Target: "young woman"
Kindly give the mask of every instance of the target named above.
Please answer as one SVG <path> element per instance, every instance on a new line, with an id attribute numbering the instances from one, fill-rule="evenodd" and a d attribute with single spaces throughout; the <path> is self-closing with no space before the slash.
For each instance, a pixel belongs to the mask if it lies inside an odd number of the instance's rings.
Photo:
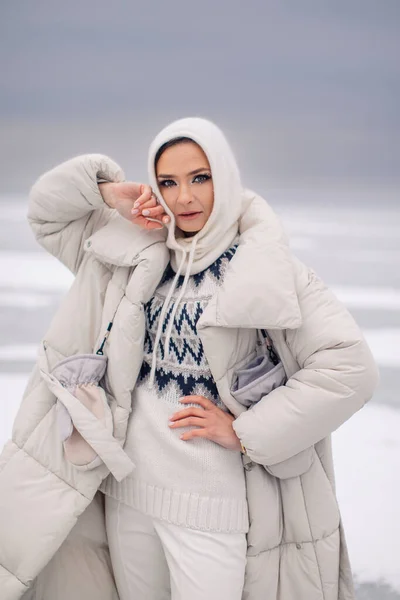
<path id="1" fill-rule="evenodd" d="M 149 185 L 124 181 L 124 174 L 112 160 L 102 155 L 79 156 L 44 174 L 32 188 L 28 217 L 38 241 L 75 273 L 76 279 L 46 334 L 14 425 L 13 436 L 0 457 L 0 587 L 3 599 L 68 600 L 73 597 L 88 600 L 198 600 L 354 600 L 349 562 L 335 495 L 330 434 L 371 398 L 378 380 L 377 369 L 363 336 L 351 316 L 315 274 L 292 255 L 277 217 L 263 199 L 242 187 L 235 159 L 221 131 L 210 121 L 194 118 L 175 121 L 158 134 L 149 150 Z"/>

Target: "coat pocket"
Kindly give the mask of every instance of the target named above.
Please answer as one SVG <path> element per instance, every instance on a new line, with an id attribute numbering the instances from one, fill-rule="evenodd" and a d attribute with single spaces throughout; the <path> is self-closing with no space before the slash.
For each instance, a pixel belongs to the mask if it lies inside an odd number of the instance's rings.
<path id="1" fill-rule="evenodd" d="M 263 396 L 269 394 L 272 390 L 285 384 L 287 379 L 283 365 L 280 361 L 276 364 L 273 363 L 269 355 L 260 355 L 255 357 L 246 365 L 242 368 L 237 370 L 233 376 L 231 391 L 232 396 L 241 404 L 247 407 L 250 407 L 261 400 Z"/>
<path id="2" fill-rule="evenodd" d="M 98 383 L 105 373 L 107 357 L 95 354 L 78 354 L 59 361 L 50 372 L 45 368 L 41 369 L 41 376 L 46 381 L 49 388 L 57 398 L 56 410 L 57 414 L 57 421 L 66 459 L 79 470 L 90 470 L 104 463 L 119 482 L 132 471 L 134 465 L 113 435 L 113 417 L 108 403 L 106 393 Z"/>
<path id="3" fill-rule="evenodd" d="M 267 395 L 275 389 L 286 384 L 288 379 L 283 363 L 273 345 L 268 333 L 259 331 L 258 353 L 256 350 L 250 360 L 234 372 L 231 387 L 231 395 L 241 404 L 249 409 Z M 313 463 L 315 452 L 314 447 L 310 447 L 292 457 L 274 465 L 262 465 L 269 474 L 279 479 L 287 479 L 299 476 L 308 471 Z"/>

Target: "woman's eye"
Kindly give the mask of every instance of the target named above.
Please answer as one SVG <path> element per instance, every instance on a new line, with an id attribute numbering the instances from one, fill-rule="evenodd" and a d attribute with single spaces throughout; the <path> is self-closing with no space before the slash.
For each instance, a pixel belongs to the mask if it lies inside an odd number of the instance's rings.
<path id="1" fill-rule="evenodd" d="M 162 187 L 167 187 L 165 188 L 171 187 L 176 184 L 175 183 L 173 180 L 163 180 L 158 184 Z"/>
<path id="2" fill-rule="evenodd" d="M 194 178 L 193 182 L 198 183 L 203 183 L 211 179 L 211 175 L 207 174 L 199 174 Z"/>

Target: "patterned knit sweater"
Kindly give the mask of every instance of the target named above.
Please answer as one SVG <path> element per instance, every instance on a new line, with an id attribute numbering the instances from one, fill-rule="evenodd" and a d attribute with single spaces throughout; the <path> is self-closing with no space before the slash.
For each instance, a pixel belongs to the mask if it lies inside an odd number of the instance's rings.
<path id="1" fill-rule="evenodd" d="M 112 479 L 104 491 L 110 495 L 148 515 L 185 527 L 209 531 L 232 532 L 248 532 L 248 515 L 244 474 L 240 452 L 226 449 L 214 442 L 203 438 L 197 438 L 187 441 L 180 440 L 180 435 L 193 427 L 170 428 L 168 423 L 171 415 L 189 405 L 180 404 L 179 397 L 191 395 L 203 395 L 222 409 L 226 410 L 219 398 L 216 386 L 208 366 L 196 325 L 209 300 L 223 280 L 225 271 L 238 245 L 233 245 L 205 270 L 190 277 L 183 297 L 176 310 L 170 343 L 170 352 L 168 360 L 165 355 L 165 340 L 168 321 L 184 278 L 180 276 L 163 324 L 161 340 L 157 350 L 155 385 L 150 388 L 149 381 L 154 343 L 162 307 L 175 273 L 169 265 L 153 296 L 145 306 L 146 328 L 143 365 L 133 393 L 131 415 L 125 449 L 136 465 L 136 469 L 121 484 Z"/>

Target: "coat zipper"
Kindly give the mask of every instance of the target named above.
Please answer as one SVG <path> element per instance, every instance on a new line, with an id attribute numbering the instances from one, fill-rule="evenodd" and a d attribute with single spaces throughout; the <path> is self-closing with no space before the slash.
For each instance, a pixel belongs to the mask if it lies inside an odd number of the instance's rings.
<path id="1" fill-rule="evenodd" d="M 96 353 L 98 355 L 103 355 L 103 349 L 112 327 L 113 323 L 112 320 L 108 325 L 108 326 L 103 339 L 99 348 Z"/>
<path id="2" fill-rule="evenodd" d="M 274 348 L 273 343 L 267 331 L 263 329 L 261 331 L 263 336 L 266 341 L 266 344 L 269 356 L 271 361 L 274 365 L 275 367 L 280 361 L 280 359 L 277 353 Z"/>

